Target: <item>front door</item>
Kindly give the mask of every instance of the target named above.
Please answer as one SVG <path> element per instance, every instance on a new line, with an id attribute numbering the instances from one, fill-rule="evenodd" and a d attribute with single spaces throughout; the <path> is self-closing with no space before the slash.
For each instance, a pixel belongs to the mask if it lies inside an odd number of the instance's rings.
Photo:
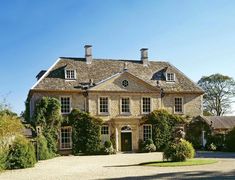
<path id="1" fill-rule="evenodd" d="M 122 132 L 121 135 L 121 151 L 132 151 L 132 133 L 130 132 Z"/>

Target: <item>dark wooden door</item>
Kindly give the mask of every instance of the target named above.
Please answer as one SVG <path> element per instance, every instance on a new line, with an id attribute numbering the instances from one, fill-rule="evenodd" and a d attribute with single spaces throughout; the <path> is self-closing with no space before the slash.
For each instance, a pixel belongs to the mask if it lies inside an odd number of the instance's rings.
<path id="1" fill-rule="evenodd" d="M 124 132 L 126 133 L 121 133 L 121 151 L 132 151 L 132 133 L 130 132 Z"/>

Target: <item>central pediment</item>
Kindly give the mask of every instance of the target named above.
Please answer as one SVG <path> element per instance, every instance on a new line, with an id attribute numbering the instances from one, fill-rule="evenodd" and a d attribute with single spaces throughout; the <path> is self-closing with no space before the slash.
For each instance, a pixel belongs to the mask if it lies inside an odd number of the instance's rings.
<path id="1" fill-rule="evenodd" d="M 89 90 L 92 91 L 111 91 L 130 92 L 159 92 L 160 88 L 159 87 L 155 87 L 149 84 L 130 73 L 126 71 L 123 72 L 119 73 L 118 73 L 106 79 L 101 81 Z"/>

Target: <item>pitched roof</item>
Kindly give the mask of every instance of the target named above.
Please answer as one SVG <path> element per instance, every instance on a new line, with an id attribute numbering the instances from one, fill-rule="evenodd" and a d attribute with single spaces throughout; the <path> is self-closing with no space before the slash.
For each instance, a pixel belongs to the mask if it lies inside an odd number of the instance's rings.
<path id="1" fill-rule="evenodd" d="M 205 116 L 201 117 L 205 120 L 205 122 L 212 126 L 212 128 L 217 129 L 233 129 L 231 128 L 235 127 L 235 116 Z"/>
<path id="2" fill-rule="evenodd" d="M 178 92 L 199 93 L 203 93 L 203 90 L 176 68 L 168 62 L 156 61 L 149 61 L 149 66 L 144 66 L 140 60 L 130 60 L 98 59 L 93 59 L 92 64 L 86 64 L 85 58 L 77 58 L 61 57 L 38 81 L 33 87 L 32 89 L 37 90 L 76 90 L 81 89 L 81 84 L 89 84 L 92 78 L 94 85 L 118 73 L 122 72 L 126 70 L 138 78 L 155 87 L 157 86 L 157 80 L 160 86 L 167 92 Z M 65 80 L 64 73 L 64 69 L 76 69 L 76 80 Z M 175 73 L 176 81 L 174 82 L 166 82 L 164 72 L 170 72 Z"/>

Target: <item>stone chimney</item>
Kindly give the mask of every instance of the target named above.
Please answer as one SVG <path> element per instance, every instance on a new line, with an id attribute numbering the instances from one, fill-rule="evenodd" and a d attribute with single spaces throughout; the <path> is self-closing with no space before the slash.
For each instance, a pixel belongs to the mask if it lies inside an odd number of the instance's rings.
<path id="1" fill-rule="evenodd" d="M 86 64 L 91 64 L 92 62 L 92 46 L 90 45 L 85 45 L 84 48 L 85 48 L 85 52 Z"/>
<path id="2" fill-rule="evenodd" d="M 142 48 L 141 50 L 140 48 L 141 54 L 141 61 L 143 65 L 144 66 L 148 66 L 148 48 Z"/>

